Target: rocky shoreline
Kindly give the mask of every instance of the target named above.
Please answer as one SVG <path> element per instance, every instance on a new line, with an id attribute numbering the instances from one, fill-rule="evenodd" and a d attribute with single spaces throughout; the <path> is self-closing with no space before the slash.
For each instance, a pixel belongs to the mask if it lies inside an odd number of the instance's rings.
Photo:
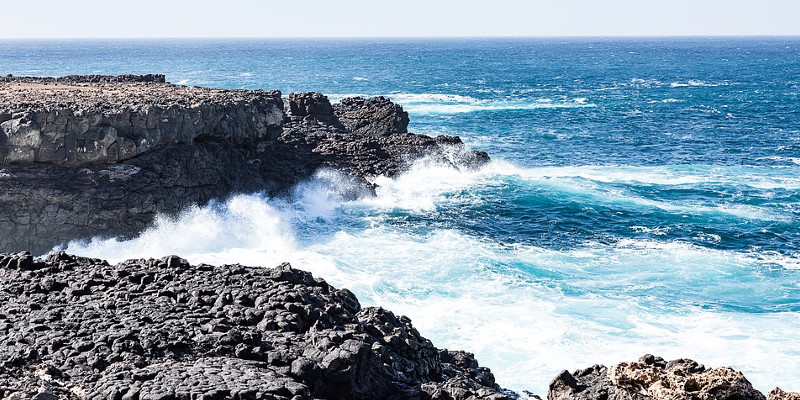
<path id="1" fill-rule="evenodd" d="M 279 91 L 224 90 L 166 84 L 164 75 L 126 75 L 117 77 L 77 76 L 58 78 L 4 77 L 0 82 L 0 251 L 29 250 L 39 255 L 66 241 L 96 237 L 132 237 L 150 225 L 158 213 L 172 215 L 192 205 L 201 205 L 239 193 L 263 192 L 277 197 L 324 166 L 340 170 L 370 191 L 369 179 L 379 175 L 395 176 L 414 160 L 426 155 L 465 169 L 489 161 L 486 153 L 466 150 L 459 137 L 433 137 L 408 133 L 408 114 L 387 98 L 350 98 L 333 105 L 322 93 L 293 93 L 284 98 Z"/>
<path id="2" fill-rule="evenodd" d="M 540 398 L 530 393 L 517 394 L 500 387 L 489 369 L 480 366 L 471 353 L 437 348 L 415 329 L 408 318 L 377 307 L 362 307 L 352 293 L 284 264 L 274 268 L 194 265 L 177 256 L 126 261 L 117 265 L 55 251 L 40 259 L 26 253 L 0 253 L 0 400 L 111 399 L 115 400 L 252 399 L 430 399 L 443 400 Z M 371 177 L 396 174 L 424 155 L 460 168 L 473 168 L 489 161 L 486 153 L 467 150 L 458 137 L 408 134 L 408 114 L 387 98 L 347 98 L 333 105 L 323 94 L 211 89 L 170 85 L 163 75 L 123 76 L 72 76 L 57 78 L 0 76 L 0 252 L 28 249 L 39 255 L 66 241 L 101 236 L 132 236 L 146 228 L 158 214 L 174 214 L 189 206 L 248 192 L 264 192 L 277 197 L 324 166 L 338 170 L 371 191 Z M 800 400 L 800 394 L 775 389 L 766 395 L 754 389 L 742 373 L 728 367 L 708 368 L 690 359 L 669 360 L 647 354 L 637 361 L 560 372 L 550 384 L 547 400 L 718 400 Z"/>
<path id="3" fill-rule="evenodd" d="M 0 399 L 128 399 L 151 400 L 184 399 L 511 399 L 511 394 L 500 389 L 489 369 L 480 367 L 471 353 L 438 349 L 415 330 L 409 319 L 380 308 L 362 308 L 355 296 L 346 289 L 337 289 L 305 272 L 294 269 L 287 264 L 272 268 L 196 265 L 174 256 L 156 260 L 132 260 L 116 264 L 55 252 L 40 260 L 24 254 L 0 254 Z"/>
<path id="4" fill-rule="evenodd" d="M 112 266 L 105 261 L 56 252 L 38 260 L 28 253 L 0 254 L 0 399 L 30 399 L 47 400 L 98 399 L 179 400 L 188 399 L 265 399 L 276 400 L 347 399 L 496 400 L 540 397 L 530 393 L 518 394 L 501 388 L 488 368 L 481 367 L 471 353 L 437 348 L 414 328 L 410 320 L 379 307 L 363 307 L 349 290 L 333 288 L 323 280 L 285 264 L 272 268 L 238 266 L 191 265 L 181 257 L 129 260 Z M 800 394 L 775 389 L 766 396 L 752 387 L 743 374 L 728 367 L 708 368 L 687 358 L 669 361 L 648 354 L 637 361 L 559 373 L 550 385 L 547 400 L 800 400 Z"/>

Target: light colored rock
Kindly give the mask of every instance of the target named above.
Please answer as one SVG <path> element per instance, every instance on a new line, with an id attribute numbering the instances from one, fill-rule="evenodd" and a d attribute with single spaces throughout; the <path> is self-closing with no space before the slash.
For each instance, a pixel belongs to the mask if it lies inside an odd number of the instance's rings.
<path id="1" fill-rule="evenodd" d="M 771 391 L 767 394 L 767 400 L 800 400 L 800 393 L 796 392 L 788 392 L 776 387 L 776 388 Z"/>

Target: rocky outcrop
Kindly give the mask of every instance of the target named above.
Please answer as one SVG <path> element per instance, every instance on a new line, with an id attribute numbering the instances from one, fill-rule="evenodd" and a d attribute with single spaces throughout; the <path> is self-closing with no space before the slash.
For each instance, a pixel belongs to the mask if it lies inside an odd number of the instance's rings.
<path id="1" fill-rule="evenodd" d="M 775 388 L 767 394 L 767 400 L 800 400 L 800 393 L 796 392 L 787 392 L 779 388 Z"/>
<path id="2" fill-rule="evenodd" d="M 375 97 L 370 99 L 358 98 L 345 98 L 334 106 L 335 112 L 340 122 L 350 131 L 357 134 L 373 133 L 380 135 L 389 135 L 393 133 L 406 133 L 409 122 L 408 114 L 399 105 L 395 104 L 385 97 Z"/>
<path id="3" fill-rule="evenodd" d="M 636 362 L 623 362 L 610 367 L 598 365 L 572 372 L 563 371 L 551 382 L 547 398 L 551 400 L 593 400 L 598 399 L 621 400 L 740 400 L 791 399 L 800 394 L 785 392 L 776 388 L 766 397 L 752 386 L 742 373 L 729 367 L 708 368 L 692 360 L 682 359 L 667 361 L 660 357 L 645 355 Z"/>
<path id="4" fill-rule="evenodd" d="M 130 260 L 117 265 L 56 252 L 41 260 L 22 253 L 0 255 L 0 398 L 19 399 L 310 399 L 510 399 L 511 394 L 501 391 L 489 370 L 481 367 L 470 353 L 437 349 L 414 328 L 409 319 L 380 308 L 362 308 L 353 294 L 284 264 L 275 268 L 255 268 L 238 265 L 191 265 L 174 255 L 158 260 Z"/>
<path id="5" fill-rule="evenodd" d="M 171 144 L 191 143 L 204 140 L 227 140 L 239 145 L 262 140 L 273 140 L 280 134 L 283 117 L 281 93 L 277 91 L 226 90 L 159 84 L 145 75 L 140 83 L 132 78 L 102 81 L 97 77 L 74 78 L 67 81 L 12 81 L 2 84 L 2 96 L 0 102 L 0 156 L 4 162 L 33 162 L 71 165 L 110 164 L 133 158 L 155 147 Z"/>
<path id="6" fill-rule="evenodd" d="M 353 98 L 332 104 L 320 93 L 291 94 L 283 100 L 279 92 L 195 88 L 163 83 L 163 75 L 138 76 L 115 77 L 0 78 L 0 154 L 4 161 L 0 162 L 0 252 L 28 249 L 39 255 L 69 240 L 116 236 L 130 237 L 144 230 L 158 214 L 174 214 L 191 205 L 200 205 L 238 193 L 264 192 L 277 197 L 322 167 L 338 169 L 371 190 L 370 177 L 398 174 L 414 160 L 424 156 L 459 167 L 472 167 L 488 161 L 486 153 L 466 150 L 459 137 L 433 137 L 407 133 L 408 117 L 401 107 L 384 98 L 367 99 Z"/>

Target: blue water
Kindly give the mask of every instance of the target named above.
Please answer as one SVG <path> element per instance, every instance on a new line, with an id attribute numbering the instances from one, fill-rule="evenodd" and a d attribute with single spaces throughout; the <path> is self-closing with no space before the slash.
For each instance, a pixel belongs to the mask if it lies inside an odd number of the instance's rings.
<path id="1" fill-rule="evenodd" d="M 257 193 L 187 210 L 179 219 L 161 219 L 139 238 L 130 241 L 106 240 L 69 244 L 68 251 L 113 259 L 179 253 L 194 262 L 234 262 L 270 266 L 287 260 L 357 294 L 365 305 L 380 305 L 410 316 L 419 330 L 439 346 L 474 351 L 483 365 L 492 368 L 502 386 L 545 394 L 548 381 L 561 370 L 633 359 L 645 353 L 694 358 L 708 365 L 734 365 L 760 389 L 800 390 L 800 188 L 800 38 L 685 38 L 673 39 L 228 40 L 68 41 L 0 41 L 0 74 L 25 75 L 164 73 L 172 83 L 219 87 L 324 92 L 334 100 L 351 95 L 386 95 L 405 107 L 411 118 L 410 130 L 420 133 L 458 135 L 472 148 L 488 151 L 494 161 L 480 171 L 457 171 L 422 160 L 397 179 L 378 178 L 378 195 L 354 200 L 344 196 L 346 184 L 335 171 L 322 171 L 287 199 L 271 199 Z"/>

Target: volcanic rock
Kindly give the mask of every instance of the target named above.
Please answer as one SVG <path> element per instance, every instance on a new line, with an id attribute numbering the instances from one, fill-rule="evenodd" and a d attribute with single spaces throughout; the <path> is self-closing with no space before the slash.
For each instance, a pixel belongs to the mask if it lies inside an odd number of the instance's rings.
<path id="1" fill-rule="evenodd" d="M 201 205 L 239 193 L 263 192 L 275 197 L 286 194 L 291 187 L 325 167 L 339 170 L 368 191 L 375 189 L 370 181 L 378 175 L 395 176 L 422 156 L 463 169 L 477 166 L 489 161 L 485 152 L 468 151 L 458 137 L 407 134 L 408 117 L 401 107 L 384 98 L 352 98 L 333 105 L 320 93 L 293 93 L 283 100 L 279 91 L 222 90 L 165 84 L 163 75 L 119 76 L 76 76 L 57 78 L 5 77 L 0 80 L 0 228 L 0 251 L 29 249 L 38 255 L 70 240 L 104 237 L 132 237 L 150 225 L 158 214 L 173 215 L 190 206 Z"/>
<path id="2" fill-rule="evenodd" d="M 77 257 L 61 252 L 36 260 L 28 253 L 0 254 L 0 398 L 19 399 L 293 399 L 511 399 L 511 393 L 502 391 L 488 369 L 480 367 L 472 354 L 438 349 L 415 329 L 408 318 L 380 308 L 362 308 L 354 295 L 346 289 L 336 289 L 322 280 L 284 264 L 275 268 L 256 268 L 237 265 L 192 265 L 175 255 L 157 260 L 130 260 L 113 266 L 102 260 Z"/>

